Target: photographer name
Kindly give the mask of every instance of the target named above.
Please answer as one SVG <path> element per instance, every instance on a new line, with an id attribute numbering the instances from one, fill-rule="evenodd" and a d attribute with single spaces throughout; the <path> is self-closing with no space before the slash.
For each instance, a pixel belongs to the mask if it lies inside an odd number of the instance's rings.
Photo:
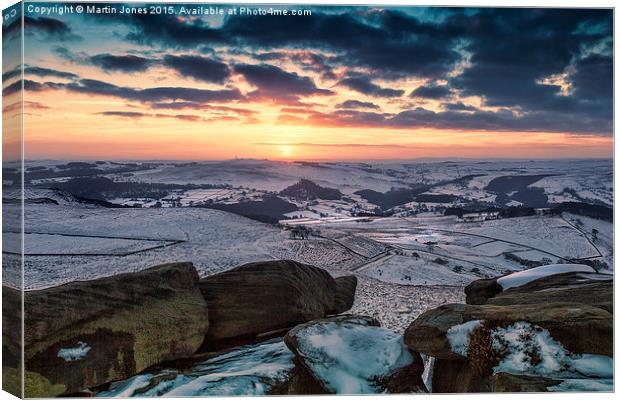
<path id="1" fill-rule="evenodd" d="M 29 14 L 46 15 L 81 14 L 108 14 L 133 15 L 137 14 L 146 15 L 150 14 L 155 15 L 163 15 L 161 14 L 184 16 L 216 16 L 235 15 L 244 16 L 311 16 L 313 12 L 309 9 L 301 9 L 270 7 L 229 7 L 207 6 L 175 5 L 157 4 L 146 6 L 106 5 L 86 4 L 88 5 L 58 5 L 52 6 L 29 4 L 26 10 Z"/>

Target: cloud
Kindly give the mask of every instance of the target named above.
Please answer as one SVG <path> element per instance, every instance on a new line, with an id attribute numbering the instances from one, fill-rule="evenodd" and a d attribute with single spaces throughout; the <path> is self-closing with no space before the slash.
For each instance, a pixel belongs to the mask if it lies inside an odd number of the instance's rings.
<path id="1" fill-rule="evenodd" d="M 447 110 L 454 111 L 476 111 L 479 109 L 478 108 L 471 106 L 463 104 L 465 103 L 460 102 L 457 102 L 453 103 L 443 103 L 443 107 Z"/>
<path id="2" fill-rule="evenodd" d="M 109 116 L 125 118 L 132 119 L 138 119 L 151 115 L 142 112 L 138 112 L 118 111 L 107 111 L 103 112 L 97 113 L 97 115 Z"/>
<path id="3" fill-rule="evenodd" d="M 23 88 L 28 91 L 35 92 L 46 90 L 46 86 L 38 82 L 25 79 L 23 81 L 19 80 L 15 82 L 4 88 L 2 92 L 3 96 L 7 96 L 16 93 L 20 92 L 22 89 L 22 81 L 23 83 Z"/>
<path id="4" fill-rule="evenodd" d="M 364 102 L 356 100 L 348 100 L 335 106 L 337 107 L 335 108 L 348 109 L 356 109 L 360 108 L 365 109 L 379 109 L 380 107 L 376 104 L 369 102 Z"/>
<path id="5" fill-rule="evenodd" d="M 18 102 L 12 103 L 3 107 L 3 113 L 9 113 L 14 111 L 31 110 L 43 110 L 50 109 L 50 107 L 38 102 L 26 101 L 23 102 L 19 101 Z"/>
<path id="6" fill-rule="evenodd" d="M 177 102 L 150 103 L 150 108 L 155 109 L 160 109 L 181 110 L 186 109 L 207 111 L 213 114 L 215 113 L 224 114 L 230 114 L 230 113 L 245 117 L 251 117 L 259 113 L 253 110 L 235 107 L 210 105 L 202 103 L 192 102 L 181 102 L 175 101 Z"/>
<path id="7" fill-rule="evenodd" d="M 545 111 L 563 113 L 581 113 L 590 117 L 597 114 L 604 118 L 609 118 L 609 106 L 588 102 L 576 92 L 565 97 L 557 85 L 539 83 L 546 77 L 563 74 L 572 68 L 574 60 L 582 59 L 583 49 L 594 48 L 611 38 L 612 14 L 606 10 L 537 9 L 535 13 L 528 9 L 481 9 L 476 15 L 458 23 L 463 24 L 469 21 L 462 34 L 467 37 L 466 51 L 470 53 L 469 66 L 460 74 L 449 80 L 451 86 L 460 89 L 463 96 L 478 96 L 484 98 L 486 105 L 497 107 L 517 107 L 524 111 Z"/>
<path id="8" fill-rule="evenodd" d="M 142 72 L 148 69 L 153 63 L 153 61 L 146 58 L 133 55 L 122 55 L 102 54 L 98 54 L 89 58 L 89 63 L 98 67 L 105 71 L 117 71 L 129 73 L 138 72 Z"/>
<path id="9" fill-rule="evenodd" d="M 211 90 L 180 87 L 158 87 L 143 89 L 137 89 L 129 87 L 123 87 L 97 80 L 89 79 L 82 79 L 78 81 L 64 84 L 52 83 L 47 83 L 43 86 L 50 88 L 62 89 L 76 93 L 109 96 L 149 103 L 152 102 L 171 101 L 180 100 L 185 101 L 206 103 L 211 102 L 228 102 L 238 100 L 242 98 L 241 93 L 236 89 Z"/>
<path id="10" fill-rule="evenodd" d="M 255 65 L 241 64 L 234 67 L 235 72 L 242 75 L 248 82 L 257 88 L 257 92 L 253 94 L 255 97 L 270 98 L 273 100 L 296 100 L 300 96 L 323 95 L 330 95 L 334 93 L 329 90 L 317 88 L 314 82 L 308 77 L 301 76 L 296 73 L 287 72 L 278 67 L 265 64 Z"/>
<path id="11" fill-rule="evenodd" d="M 416 98 L 433 99 L 439 99 L 447 97 L 451 94 L 451 90 L 447 86 L 441 85 L 431 85 L 427 86 L 421 86 L 412 91 L 410 97 Z"/>
<path id="12" fill-rule="evenodd" d="M 73 63 L 84 65 L 92 65 L 97 67 L 105 72 L 120 72 L 129 73 L 144 72 L 157 61 L 139 56 L 127 54 L 113 54 L 105 53 L 93 55 L 89 55 L 85 53 L 75 53 L 64 47 L 60 46 L 56 46 L 51 50 L 58 56 Z"/>
<path id="13" fill-rule="evenodd" d="M 70 72 L 60 71 L 41 67 L 31 66 L 24 66 L 24 75 L 33 75 L 41 77 L 48 77 L 46 76 L 57 77 L 67 79 L 74 79 L 78 78 L 78 75 Z M 14 69 L 2 74 L 2 78 L 4 82 L 5 81 L 17 77 L 21 77 L 21 69 L 17 68 L 19 69 Z"/>
<path id="14" fill-rule="evenodd" d="M 53 40 L 64 41 L 74 41 L 81 40 L 81 37 L 73 33 L 72 29 L 64 22 L 58 19 L 45 17 L 36 17 L 24 16 L 24 31 L 29 33 L 36 32 L 43 34 L 45 38 Z M 9 26 L 8 30 L 15 29 Z"/>
<path id="15" fill-rule="evenodd" d="M 251 55 L 254 59 L 261 61 L 282 61 L 284 60 L 292 62 L 300 66 L 302 69 L 319 73 L 323 79 L 335 79 L 336 77 L 332 67 L 330 66 L 326 56 L 311 51 L 303 50 L 287 50 L 283 51 L 279 51 L 265 52 Z"/>
<path id="16" fill-rule="evenodd" d="M 376 97 L 399 97 L 404 94 L 404 90 L 385 88 L 375 84 L 368 78 L 359 76 L 360 77 L 351 77 L 341 80 L 338 85 L 344 86 L 366 95 Z"/>
<path id="17" fill-rule="evenodd" d="M 219 83 L 224 83 L 230 77 L 231 71 L 229 67 L 224 63 L 200 56 L 186 55 L 177 56 L 171 55 L 166 55 L 163 60 L 164 65 L 177 71 L 181 76 L 190 77 L 200 81 Z"/>
<path id="18" fill-rule="evenodd" d="M 95 114 L 110 117 L 134 120 L 139 120 L 143 118 L 172 119 L 190 122 L 215 122 L 219 121 L 238 122 L 242 122 L 239 118 L 232 116 L 214 116 L 206 118 L 201 116 L 189 114 L 171 114 L 135 112 L 127 111 L 103 111 Z M 252 121 L 246 121 L 247 123 Z"/>
<path id="19" fill-rule="evenodd" d="M 312 122 L 384 127 L 437 127 L 443 129 L 465 129 L 585 132 L 606 135 L 612 134 L 613 108 L 613 11 L 608 9 L 424 8 L 414 13 L 391 7 L 355 9 L 313 7 L 313 16 L 294 16 L 228 17 L 216 25 L 208 18 L 180 18 L 162 15 L 83 15 L 99 23 L 123 24 L 123 39 L 146 47 L 158 66 L 166 61 L 159 54 L 169 53 L 167 66 L 184 77 L 211 83 L 226 83 L 230 73 L 242 75 L 256 90 L 244 96 L 227 87 L 218 93 L 188 92 L 189 88 L 156 88 L 152 91 L 119 87 L 108 88 L 85 82 L 74 82 L 67 90 L 101 92 L 151 104 L 186 103 L 187 109 L 203 107 L 208 98 L 250 99 L 299 106 L 308 110 L 281 114 L 281 121 L 302 118 L 302 123 Z M 305 96 L 332 94 L 347 87 L 365 95 L 388 100 L 406 95 L 399 84 L 383 83 L 402 78 L 436 82 L 445 80 L 447 85 L 428 85 L 413 90 L 413 97 L 443 100 L 442 112 L 402 109 L 391 114 L 381 113 L 378 108 L 338 104 L 333 112 L 317 113 L 299 101 Z M 211 56 L 183 56 L 207 48 L 217 49 Z M 465 105 L 473 96 L 482 108 L 500 110 L 492 112 Z M 44 26 L 53 25 L 39 19 L 36 31 L 49 36 Z M 54 25 L 56 32 L 72 33 L 69 26 Z M 331 85 L 339 80 L 331 91 L 324 89 L 326 79 Z M 52 86 L 37 86 L 32 82 L 32 90 L 43 90 Z M 201 67 L 203 59 L 212 62 Z M 260 60 L 258 66 L 247 60 Z M 392 109 L 401 103 L 391 101 Z"/>
<path id="20" fill-rule="evenodd" d="M 272 142 L 259 142 L 257 143 L 253 143 L 253 145 L 266 146 L 272 146 L 276 147 L 281 146 L 309 147 L 341 148 L 409 148 L 413 146 L 399 144 L 389 143 L 375 143 L 371 144 L 355 143 L 322 143 L 300 142 L 270 143 Z"/>
<path id="21" fill-rule="evenodd" d="M 599 99 L 610 105 L 613 97 L 613 57 L 597 54 L 591 54 L 575 62 L 574 66 L 575 72 L 568 78 L 573 87 L 576 96 L 590 101 Z"/>
<path id="22" fill-rule="evenodd" d="M 454 37 L 438 34 L 439 26 L 429 26 L 422 24 L 414 17 L 395 11 L 384 10 L 386 15 L 375 21 L 369 21 L 351 12 L 324 12 L 319 8 L 315 8 L 311 17 L 305 16 L 282 16 L 267 15 L 256 18 L 252 16 L 238 16 L 226 19 L 222 27 L 214 28 L 200 19 L 180 19 L 172 16 L 158 15 L 105 16 L 108 20 L 127 24 L 131 31 L 125 38 L 130 41 L 142 44 L 158 45 L 178 49 L 187 49 L 214 43 L 234 47 L 247 46 L 258 48 L 292 47 L 319 50 L 331 50 L 340 53 L 340 64 L 367 67 L 386 75 L 416 74 L 426 76 L 435 76 L 450 70 L 461 57 L 453 48 Z M 425 30 L 414 35 L 402 31 L 403 20 L 414 26 L 423 26 Z"/>
<path id="23" fill-rule="evenodd" d="M 341 110 L 330 113 L 313 112 L 304 117 L 300 117 L 292 123 L 318 126 L 408 129 L 429 128 L 447 130 L 460 130 L 519 132 L 559 132 L 581 134 L 589 134 L 612 133 L 612 121 L 602 121 L 595 118 L 584 118 L 580 116 L 566 115 L 562 121 L 557 121 L 554 113 L 544 112 L 536 112 L 520 115 L 505 109 L 495 112 L 478 110 L 472 113 L 467 113 L 450 111 L 436 112 L 420 107 L 396 113 L 384 113 L 368 111 L 346 110 Z M 281 123 L 287 123 L 286 117 Z"/>

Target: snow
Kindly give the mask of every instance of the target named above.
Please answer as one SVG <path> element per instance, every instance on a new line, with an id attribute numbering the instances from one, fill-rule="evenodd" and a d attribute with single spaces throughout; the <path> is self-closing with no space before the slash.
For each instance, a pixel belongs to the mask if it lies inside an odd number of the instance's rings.
<path id="1" fill-rule="evenodd" d="M 535 280 L 554 275 L 571 272 L 581 272 L 594 273 L 596 272 L 592 267 L 581 264 L 551 264 L 514 273 L 500 278 L 496 281 L 504 290 L 525 285 L 526 284 Z"/>
<path id="2" fill-rule="evenodd" d="M 371 394 L 380 392 L 375 384 L 376 380 L 390 375 L 397 370 L 410 364 L 414 359 L 404 344 L 402 336 L 384 328 L 371 326 L 365 326 L 349 322 L 334 322 L 321 324 L 312 324 L 297 333 L 298 341 L 298 350 L 307 365 L 315 377 L 322 381 L 326 387 L 338 394 Z"/>
<path id="3" fill-rule="evenodd" d="M 613 379 L 566 379 L 559 384 L 554 386 L 548 387 L 547 390 L 553 392 L 613 392 L 614 388 Z"/>
<path id="4" fill-rule="evenodd" d="M 469 342 L 469 338 L 472 332 L 477 328 L 482 325 L 483 321 L 477 320 L 473 320 L 457 325 L 453 326 L 449 328 L 446 335 L 450 344 L 452 351 L 467 357 Z"/>
<path id="5" fill-rule="evenodd" d="M 85 342 L 79 341 L 77 347 L 69 348 L 62 348 L 58 350 L 57 356 L 67 361 L 75 361 L 83 359 L 92 348 Z"/>
<path id="6" fill-rule="evenodd" d="M 530 324 L 521 320 L 505 328 L 494 328 L 491 333 L 493 347 L 504 355 L 503 359 L 494 369 L 495 373 L 504 372 L 517 375 L 535 375 L 558 379 L 569 380 L 557 386 L 554 390 L 579 390 L 575 387 L 581 386 L 583 391 L 587 387 L 603 390 L 606 385 L 602 380 L 613 379 L 613 359 L 607 356 L 591 354 L 573 354 L 566 350 L 563 345 L 555 340 L 547 330 Z M 532 354 L 536 354 L 536 359 L 532 359 Z M 583 382 L 584 379 L 593 382 Z"/>
<path id="7" fill-rule="evenodd" d="M 294 356 L 281 340 L 277 339 L 254 345 L 241 347 L 181 370 L 167 368 L 158 372 L 138 375 L 124 381 L 113 383 L 108 390 L 97 394 L 98 397 L 160 397 L 211 396 L 252 396 L 265 395 L 274 386 L 287 380 L 294 365 L 293 360 Z"/>
<path id="8" fill-rule="evenodd" d="M 465 295 L 462 287 L 444 286 L 418 286 L 391 284 L 358 274 L 358 284 L 354 303 L 350 313 L 355 314 L 372 316 L 381 322 L 381 326 L 400 333 L 404 332 L 411 322 L 425 311 L 449 303 L 465 303 Z M 408 313 L 402 314 L 398 312 L 404 309 L 409 309 Z"/>
<path id="9" fill-rule="evenodd" d="M 97 396 L 106 397 L 130 397 L 134 394 L 136 390 L 144 387 L 148 385 L 153 376 L 154 375 L 148 374 L 135 376 L 123 381 L 113 382 L 108 390 L 103 392 L 98 393 Z"/>
<path id="10" fill-rule="evenodd" d="M 422 376 L 423 381 L 429 393 L 432 393 L 433 370 L 435 362 L 435 357 L 428 356 L 423 354 L 420 354 L 424 362 L 424 370 Z"/>
<path id="11" fill-rule="evenodd" d="M 502 356 L 501 361 L 493 369 L 494 373 L 505 373 L 517 375 L 541 376 L 564 381 L 550 390 L 558 391 L 599 390 L 605 391 L 611 388 L 613 376 L 613 359 L 607 356 L 594 354 L 574 354 L 565 349 L 562 344 L 554 339 L 547 330 L 524 321 L 518 321 L 506 327 L 497 327 L 492 329 L 490 333 L 493 348 Z M 470 335 L 475 329 L 482 325 L 483 321 L 473 320 L 451 327 L 446 334 L 453 351 L 467 357 Z"/>

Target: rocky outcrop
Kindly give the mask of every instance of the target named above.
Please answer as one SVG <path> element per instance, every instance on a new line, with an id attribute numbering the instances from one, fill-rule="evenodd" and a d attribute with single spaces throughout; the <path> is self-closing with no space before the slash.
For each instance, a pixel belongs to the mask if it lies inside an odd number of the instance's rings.
<path id="1" fill-rule="evenodd" d="M 543 294 L 537 297 L 532 296 L 532 292 L 547 290 L 570 289 L 572 285 L 579 284 L 587 281 L 612 283 L 614 277 L 610 274 L 598 273 L 590 266 L 579 264 L 557 264 L 553 265 L 547 265 L 488 279 L 482 279 L 474 281 L 465 287 L 466 304 L 478 305 L 485 304 L 499 297 L 516 297 L 511 304 L 518 304 L 520 293 L 528 293 L 528 301 L 535 303 L 541 301 L 549 301 L 553 302 L 564 301 L 571 301 L 570 296 L 552 298 L 551 293 Z M 585 291 L 580 291 L 582 295 L 582 300 L 588 304 L 592 304 Z M 581 302 L 577 299 L 572 299 L 573 302 Z M 565 296 L 569 291 L 564 291 Z M 508 301 L 503 304 L 510 304 Z"/>
<path id="2" fill-rule="evenodd" d="M 609 276 L 581 271 L 548 273 L 552 268 L 548 268 L 542 273 L 535 271 L 506 276 L 502 280 L 486 279 L 472 283 L 466 290 L 468 304 L 448 304 L 426 312 L 412 322 L 405 333 L 405 343 L 414 351 L 435 357 L 432 375 L 432 392 L 445 393 L 503 391 L 545 391 L 571 377 L 580 377 L 582 381 L 597 380 L 597 385 L 611 378 L 613 350 L 613 284 Z M 580 384 L 573 381 L 570 385 Z"/>
<path id="3" fill-rule="evenodd" d="M 502 373 L 498 373 L 487 378 L 482 384 L 485 390 L 484 391 L 499 393 L 533 392 L 546 392 L 550 390 L 548 389 L 561 383 L 561 380 L 547 378 L 539 376 L 517 375 Z"/>
<path id="4" fill-rule="evenodd" d="M 209 306 L 210 328 L 206 336 L 204 349 L 219 342 L 225 342 L 234 338 L 247 337 L 294 326 L 299 323 L 346 311 L 352 304 L 352 294 L 355 290 L 355 281 L 347 277 L 335 280 L 325 270 L 312 266 L 287 260 L 250 263 L 200 280 L 200 288 Z"/>
<path id="5" fill-rule="evenodd" d="M 111 381 L 127 378 L 149 367 L 166 361 L 190 356 L 198 349 L 209 327 L 207 305 L 198 287 L 198 275 L 191 263 L 175 263 L 158 266 L 138 272 L 117 275 L 89 281 L 71 283 L 47 289 L 25 292 L 25 354 L 26 366 L 25 393 L 27 397 L 49 397 L 73 393 Z"/>
<path id="6" fill-rule="evenodd" d="M 502 292 L 502 287 L 497 282 L 497 278 L 491 278 L 487 279 L 482 279 L 474 281 L 465 287 L 466 303 L 476 305 L 485 304 L 487 300 Z"/>
<path id="7" fill-rule="evenodd" d="M 22 397 L 21 390 L 22 385 L 21 378 L 22 324 L 22 292 L 11 287 L 3 285 L 2 290 L 2 389 L 12 394 L 17 397 Z"/>
<path id="8" fill-rule="evenodd" d="M 335 279 L 337 287 L 335 302 L 335 308 L 328 311 L 328 315 L 344 313 L 352 308 L 354 302 L 357 285 L 357 277 L 350 275 L 336 278 Z"/>
<path id="9" fill-rule="evenodd" d="M 428 310 L 411 323 L 411 325 L 405 330 L 404 337 L 405 342 L 409 348 L 419 353 L 428 355 L 447 360 L 463 358 L 463 356 L 454 352 L 451 347 L 447 337 L 447 332 L 452 327 L 464 323 L 464 313 L 465 305 L 459 304 L 447 304 L 432 310 Z"/>
<path id="10" fill-rule="evenodd" d="M 323 388 L 327 393 L 344 394 L 398 393 L 410 393 L 427 392 L 422 379 L 423 363 L 419 354 L 409 351 L 404 344 L 400 335 L 380 327 L 378 322 L 374 318 L 348 315 L 313 321 L 300 325 L 288 332 L 284 339 L 285 343 L 297 357 L 299 361 Z"/>

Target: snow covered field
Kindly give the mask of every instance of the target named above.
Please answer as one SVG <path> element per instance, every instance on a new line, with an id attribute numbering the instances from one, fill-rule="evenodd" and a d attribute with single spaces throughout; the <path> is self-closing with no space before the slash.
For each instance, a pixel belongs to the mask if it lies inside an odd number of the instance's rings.
<path id="1" fill-rule="evenodd" d="M 274 259 L 291 259 L 325 268 L 334 275 L 355 274 L 360 281 L 353 311 L 374 315 L 389 329 L 402 330 L 402 320 L 411 320 L 428 308 L 448 302 L 463 302 L 462 287 L 475 279 L 501 275 L 537 265 L 581 260 L 602 262 L 613 269 L 613 224 L 587 217 L 565 213 L 560 216 L 532 216 L 466 223 L 454 216 L 442 216 L 443 208 L 475 204 L 492 208 L 501 196 L 507 204 L 522 204 L 511 197 L 520 191 L 542 190 L 550 201 L 588 201 L 611 206 L 613 190 L 610 160 L 434 160 L 375 162 L 291 162 L 244 159 L 206 162 L 96 163 L 100 176 L 118 182 L 207 185 L 213 189 L 191 187 L 173 190 L 164 198 L 109 198 L 110 203 L 139 204 L 144 208 L 107 208 L 52 188 L 54 183 L 66 181 L 71 169 L 58 160 L 28 163 L 28 167 L 46 167 L 58 177 L 46 178 L 47 190 L 36 180 L 27 184 L 26 235 L 25 285 L 29 290 L 141 269 L 167 262 L 192 261 L 202 277 L 254 261 Z M 343 193 L 341 200 L 281 198 L 300 210 L 283 213 L 280 225 L 262 223 L 232 213 L 189 206 L 208 203 L 225 204 L 262 200 L 296 183 L 302 178 Z M 374 214 L 377 205 L 353 192 L 364 190 L 378 191 L 379 197 L 394 188 L 410 188 L 425 185 L 428 202 L 410 201 L 392 208 L 391 212 Z M 5 233 L 4 259 L 11 265 L 16 264 L 8 252 L 20 252 L 17 233 Z M 297 226 L 309 227 L 313 233 L 305 240 L 293 239 L 290 230 Z M 20 194 L 6 192 L 3 197 L 14 199 L 4 204 L 5 214 L 18 210 L 14 203 Z M 18 233 L 20 226 L 5 218 L 5 229 Z M 448 195 L 449 203 L 437 203 L 438 195 Z M 525 187 L 513 186 L 524 179 L 531 183 Z"/>

